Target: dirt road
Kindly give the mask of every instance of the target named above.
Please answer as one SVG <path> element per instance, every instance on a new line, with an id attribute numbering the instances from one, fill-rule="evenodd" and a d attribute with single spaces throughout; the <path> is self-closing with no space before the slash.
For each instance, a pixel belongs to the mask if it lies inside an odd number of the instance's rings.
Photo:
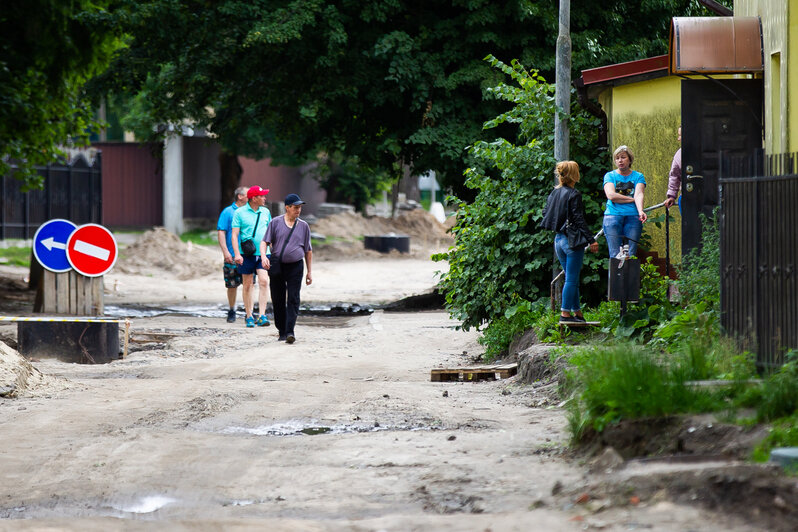
<path id="1" fill-rule="evenodd" d="M 160 331 L 159 343 L 141 345 L 125 359 L 104 365 L 76 365 L 45 359 L 33 363 L 49 380 L 18 398 L 0 400 L 0 530 L 332 530 L 379 531 L 429 530 L 558 531 L 591 529 L 614 530 L 756 530 L 738 519 L 653 497 L 633 504 L 626 493 L 619 499 L 593 491 L 587 499 L 580 494 L 592 479 L 586 465 L 565 455 L 567 436 L 565 411 L 556 407 L 536 408 L 535 389 L 516 382 L 432 383 L 429 378 L 432 367 L 466 365 L 480 350 L 475 332 L 461 332 L 444 312 L 395 313 L 381 311 L 349 318 L 301 317 L 294 346 L 278 342 L 274 328 L 245 329 L 241 320 L 227 325 L 222 317 L 165 316 L 133 319 L 133 335 Z M 431 289 L 438 264 L 406 259 L 316 262 L 313 287 L 303 292 L 306 301 L 369 303 Z M 217 275 L 179 282 L 120 274 L 108 275 L 106 304 L 220 302 L 224 293 Z"/>

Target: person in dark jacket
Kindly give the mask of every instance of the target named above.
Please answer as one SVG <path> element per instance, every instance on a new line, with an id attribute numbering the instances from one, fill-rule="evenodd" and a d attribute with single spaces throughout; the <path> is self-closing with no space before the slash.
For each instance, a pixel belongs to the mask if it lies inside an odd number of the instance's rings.
<path id="1" fill-rule="evenodd" d="M 580 179 L 579 165 L 574 161 L 562 161 L 557 164 L 555 172 L 559 184 L 550 194 L 543 212 L 542 227 L 556 232 L 554 243 L 555 253 L 565 273 L 565 281 L 562 294 L 561 321 L 568 322 L 584 322 L 585 320 L 581 311 L 579 290 L 580 274 L 583 263 L 585 249 L 581 246 L 577 249 L 570 249 L 566 232 L 566 220 L 578 228 L 589 244 L 588 248 L 594 253 L 598 252 L 598 245 L 586 224 L 581 194 L 574 186 Z"/>

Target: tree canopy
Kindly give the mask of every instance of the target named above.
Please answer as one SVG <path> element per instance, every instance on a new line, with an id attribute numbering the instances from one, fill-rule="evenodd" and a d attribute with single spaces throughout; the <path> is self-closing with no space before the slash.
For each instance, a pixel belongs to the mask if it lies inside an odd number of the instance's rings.
<path id="1" fill-rule="evenodd" d="M 461 174 L 469 157 L 464 148 L 486 138 L 481 124 L 507 108 L 505 102 L 484 99 L 484 90 L 501 80 L 483 60 L 489 53 L 506 60 L 516 58 L 547 75 L 553 70 L 558 15 L 556 3 L 533 1 L 450 0 L 442 2 L 414 2 L 398 0 L 221 0 L 213 3 L 167 0 L 125 0 L 118 19 L 131 37 L 128 47 L 119 57 L 105 84 L 139 94 L 140 130 L 151 131 L 153 124 L 189 120 L 215 134 L 225 151 L 257 157 L 267 155 L 280 163 L 302 163 L 320 152 L 337 153 L 375 171 L 393 171 L 399 161 L 417 173 L 433 169 L 455 190 L 467 195 Z M 665 52 L 670 16 L 690 14 L 690 0 L 619 1 L 599 8 L 590 0 L 573 0 L 571 10 L 575 70 Z"/>
<path id="2" fill-rule="evenodd" d="M 116 36 L 116 30 L 105 8 L 109 2 L 92 0 L 76 0 L 69 2 L 54 0 L 32 0 L 27 2 L 5 2 L 0 13 L 0 175 L 8 174 L 13 163 L 18 169 L 18 177 L 24 178 L 29 186 L 41 185 L 33 166 L 54 162 L 60 154 L 59 146 L 86 142 L 93 120 L 93 110 L 83 91 L 85 82 L 106 68 L 114 51 L 121 43 Z"/>

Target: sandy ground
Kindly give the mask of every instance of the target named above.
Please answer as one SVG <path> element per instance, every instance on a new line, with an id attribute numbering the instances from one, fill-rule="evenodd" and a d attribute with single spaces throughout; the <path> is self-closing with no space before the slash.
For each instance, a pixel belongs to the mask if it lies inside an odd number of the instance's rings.
<path id="1" fill-rule="evenodd" d="M 127 358 L 102 365 L 76 365 L 43 358 L 32 362 L 40 374 L 19 397 L 0 399 L 0 530 L 223 530 L 350 531 L 461 530 L 523 531 L 618 530 L 760 530 L 736 517 L 674 502 L 662 494 L 645 494 L 639 502 L 627 491 L 618 496 L 594 488 L 605 476 L 567 453 L 566 413 L 559 407 L 534 408 L 536 389 L 511 379 L 489 382 L 430 382 L 431 368 L 468 365 L 481 350 L 475 332 L 462 332 L 444 311 L 397 313 L 378 310 L 372 314 L 346 318 L 303 316 L 297 326 L 297 344 L 278 343 L 274 327 L 246 329 L 241 319 L 230 325 L 222 317 L 164 316 L 132 319 L 132 336 L 162 333 L 154 343 L 133 342 Z M 421 251 L 413 257 L 362 257 L 352 260 L 327 260 L 318 252 L 312 285 L 302 290 L 305 303 L 381 303 L 430 290 L 442 265 L 425 260 Z M 181 279 L 167 272 L 127 273 L 116 271 L 106 276 L 106 305 L 222 305 L 225 293 L 219 274 Z"/>

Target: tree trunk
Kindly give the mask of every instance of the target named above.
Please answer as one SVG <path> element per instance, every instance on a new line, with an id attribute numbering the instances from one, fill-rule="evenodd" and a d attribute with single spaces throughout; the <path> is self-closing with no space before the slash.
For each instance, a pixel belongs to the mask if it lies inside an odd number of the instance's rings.
<path id="1" fill-rule="evenodd" d="M 412 200 L 420 203 L 420 191 L 418 183 L 418 176 L 411 175 L 411 169 L 409 165 L 402 164 L 403 175 L 400 181 L 400 190 L 405 193 L 406 200 Z"/>
<path id="2" fill-rule="evenodd" d="M 236 154 L 232 154 L 225 151 L 221 150 L 219 154 L 219 161 L 221 176 L 221 186 L 220 211 L 230 205 L 235 199 L 235 190 L 240 184 L 243 171 Z"/>

